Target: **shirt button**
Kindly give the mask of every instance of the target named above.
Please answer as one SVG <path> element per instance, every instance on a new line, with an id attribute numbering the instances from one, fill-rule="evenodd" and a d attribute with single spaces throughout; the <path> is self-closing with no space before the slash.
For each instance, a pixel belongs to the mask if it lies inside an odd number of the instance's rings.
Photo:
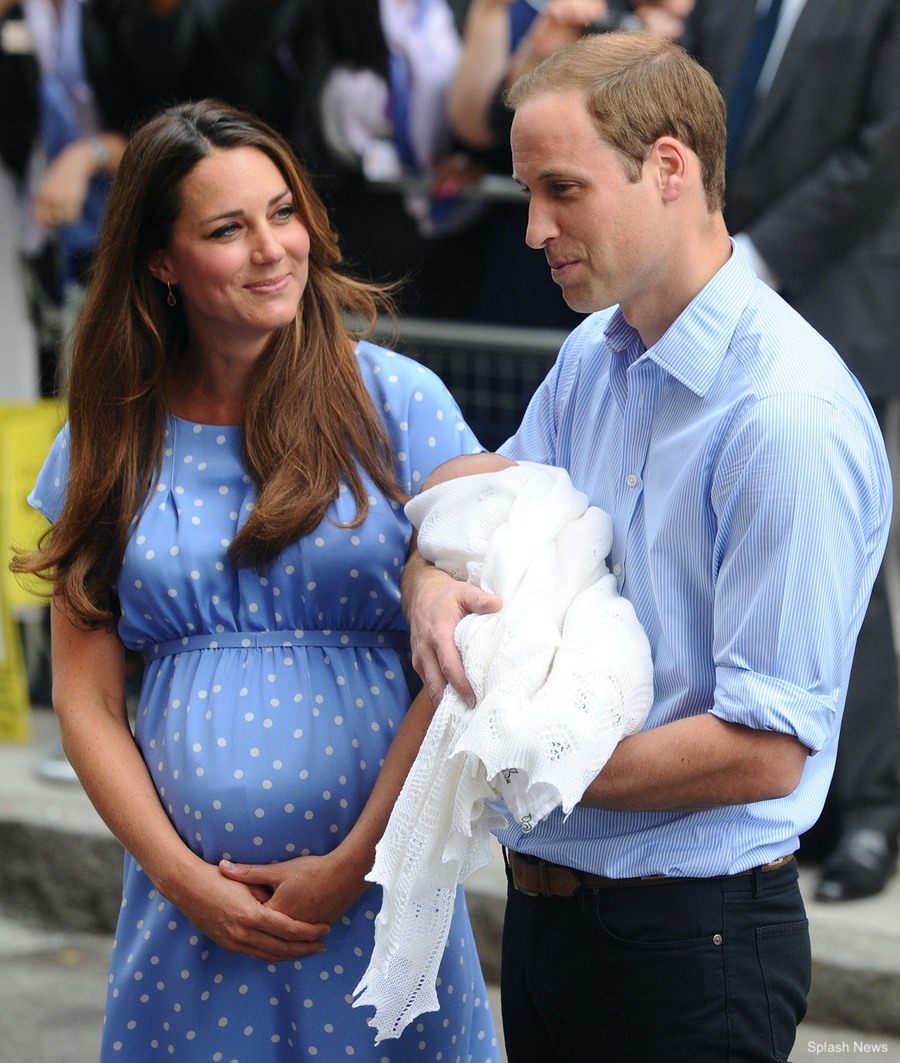
<path id="1" fill-rule="evenodd" d="M 634 488 L 637 484 L 638 480 L 637 476 L 633 474 L 629 474 L 626 479 L 626 483 L 630 488 Z"/>
<path id="2" fill-rule="evenodd" d="M 621 564 L 617 563 L 613 565 L 613 574 L 617 576 L 621 575 L 622 568 Z"/>

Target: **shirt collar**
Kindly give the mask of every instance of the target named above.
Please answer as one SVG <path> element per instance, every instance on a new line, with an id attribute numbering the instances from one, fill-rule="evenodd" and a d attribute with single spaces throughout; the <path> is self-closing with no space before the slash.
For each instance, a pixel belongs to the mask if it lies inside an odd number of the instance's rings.
<path id="1" fill-rule="evenodd" d="M 732 241 L 733 254 L 673 323 L 657 343 L 646 352 L 646 356 L 700 397 L 707 392 L 717 374 L 730 344 L 739 319 L 747 304 L 757 279 L 743 252 Z M 604 337 L 608 347 L 616 355 L 626 355 L 636 342 L 640 353 L 644 349 L 638 333 L 631 327 L 617 308 L 604 331 Z"/>

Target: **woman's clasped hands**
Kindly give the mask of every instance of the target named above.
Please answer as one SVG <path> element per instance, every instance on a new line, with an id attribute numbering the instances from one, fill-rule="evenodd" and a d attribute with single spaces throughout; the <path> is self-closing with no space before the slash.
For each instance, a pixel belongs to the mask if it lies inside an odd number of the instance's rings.
<path id="1" fill-rule="evenodd" d="M 220 880 L 216 892 L 236 904 L 228 924 L 216 933 L 200 925 L 194 913 L 191 920 L 226 948 L 272 961 L 296 958 L 327 950 L 323 938 L 369 887 L 364 877 L 371 864 L 352 860 L 339 848 L 323 856 L 311 855 L 269 864 L 236 863 L 224 858 L 215 870 Z"/>
<path id="2" fill-rule="evenodd" d="M 197 858 L 188 874 L 179 876 L 178 883 L 160 891 L 186 916 L 195 927 L 227 951 L 242 953 L 269 962 L 297 959 L 325 951 L 324 936 L 330 931 L 331 923 L 323 919 L 308 919 L 284 911 L 272 903 L 272 889 L 244 880 L 236 873 L 233 880 L 225 870 Z"/>

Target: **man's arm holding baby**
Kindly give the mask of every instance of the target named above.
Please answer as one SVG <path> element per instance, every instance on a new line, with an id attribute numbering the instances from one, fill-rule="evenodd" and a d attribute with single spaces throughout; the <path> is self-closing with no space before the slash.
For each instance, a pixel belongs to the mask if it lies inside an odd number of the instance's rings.
<path id="1" fill-rule="evenodd" d="M 708 711 L 624 738 L 602 771 L 589 786 L 582 801 L 587 805 L 622 810 L 671 810 L 740 804 L 779 797 L 791 793 L 799 782 L 809 750 L 793 736 L 782 732 L 762 730 L 727 721 Z M 410 623 L 413 664 L 437 705 L 448 681 L 469 704 L 474 706 L 474 696 L 453 637 L 457 623 L 469 613 L 488 614 L 503 608 L 501 600 L 434 567 L 420 555 L 413 540 L 402 582 L 403 606 Z M 455 458 L 436 469 L 423 485 L 423 490 L 459 476 L 498 471 L 515 463 L 497 454 L 480 454 Z"/>

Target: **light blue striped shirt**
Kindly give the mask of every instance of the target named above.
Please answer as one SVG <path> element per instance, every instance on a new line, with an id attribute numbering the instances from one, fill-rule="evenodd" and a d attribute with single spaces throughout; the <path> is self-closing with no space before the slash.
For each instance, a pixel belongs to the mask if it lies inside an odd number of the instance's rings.
<path id="1" fill-rule="evenodd" d="M 566 339 L 556 364 L 533 397 L 518 433 L 500 449 L 511 458 L 565 466 L 575 485 L 614 518 L 614 543 L 609 563 L 647 632 L 655 663 L 655 696 L 647 728 L 708 711 L 728 721 L 793 734 L 812 751 L 797 790 L 787 798 L 744 805 L 680 812 L 619 812 L 577 807 L 565 822 L 558 810 L 526 835 L 513 826 L 499 835 L 505 845 L 566 865 L 614 877 L 647 875 L 704 876 L 735 873 L 790 853 L 821 811 L 834 766 L 838 734 L 855 640 L 885 547 L 891 508 L 890 474 L 880 431 L 862 390 L 831 346 L 754 275 L 743 253 L 738 250 L 649 351 L 616 308 L 591 315 Z"/>

